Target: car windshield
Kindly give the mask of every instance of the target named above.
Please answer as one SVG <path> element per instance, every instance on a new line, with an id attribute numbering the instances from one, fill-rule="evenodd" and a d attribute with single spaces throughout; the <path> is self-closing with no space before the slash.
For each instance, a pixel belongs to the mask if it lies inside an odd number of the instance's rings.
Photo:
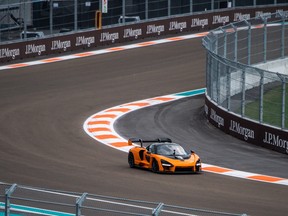
<path id="1" fill-rule="evenodd" d="M 157 154 L 165 156 L 181 156 L 189 154 L 185 151 L 185 149 L 180 146 L 181 145 L 175 144 L 171 143 L 173 144 L 162 144 L 158 146 L 157 147 Z"/>

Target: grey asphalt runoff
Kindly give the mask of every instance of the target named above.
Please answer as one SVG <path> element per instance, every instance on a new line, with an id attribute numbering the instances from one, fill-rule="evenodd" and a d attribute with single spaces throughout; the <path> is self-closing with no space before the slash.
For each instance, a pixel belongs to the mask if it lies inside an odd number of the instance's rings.
<path id="1" fill-rule="evenodd" d="M 101 144 L 90 138 L 83 130 L 83 122 L 93 114 L 108 108 L 133 101 L 205 87 L 205 52 L 201 44 L 201 39 L 194 39 L 130 50 L 37 66 L 0 71 L 0 181 L 10 183 L 60 190 L 95 194 L 163 203 L 188 207 L 264 216 L 273 215 L 286 215 L 288 211 L 287 201 L 288 193 L 288 186 L 264 183 L 204 172 L 199 175 L 161 175 L 139 169 L 129 169 L 127 161 L 127 154 Z M 228 136 L 209 125 L 203 116 L 203 95 L 157 106 L 148 108 L 125 116 L 117 122 L 117 130 L 128 137 L 133 136 L 167 135 L 177 142 L 181 142 L 199 153 L 204 162 L 227 167 L 283 177 L 287 177 L 287 156 L 248 144 Z"/>

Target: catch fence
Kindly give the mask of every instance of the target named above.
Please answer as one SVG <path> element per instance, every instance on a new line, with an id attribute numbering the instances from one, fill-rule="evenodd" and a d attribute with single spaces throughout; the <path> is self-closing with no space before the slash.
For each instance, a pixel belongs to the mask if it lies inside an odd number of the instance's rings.
<path id="1" fill-rule="evenodd" d="M 258 121 L 267 122 L 263 115 L 265 107 L 263 101 L 267 97 L 264 93 L 271 89 L 282 98 L 282 103 L 273 102 L 273 106 L 277 107 L 281 106 L 281 112 L 270 112 L 270 115 L 281 116 L 280 127 L 287 128 L 287 109 L 285 105 L 287 75 L 274 73 L 253 67 L 256 63 L 269 61 L 273 59 L 283 59 L 287 54 L 287 45 L 286 14 L 280 11 L 276 14 L 261 14 L 253 21 L 244 20 L 238 23 L 234 23 L 211 32 L 204 40 L 204 44 L 208 50 L 207 87 L 207 93 L 213 100 L 226 109 L 247 117 L 247 106 L 250 101 L 259 101 L 256 110 L 260 117 Z M 82 193 L 75 193 L 0 183 L 0 216 L 2 212 L 6 215 L 114 215 L 172 215 L 244 215 L 188 208 L 168 205 L 163 203 L 149 202 Z M 101 10 L 102 6 L 99 1 L 58 1 L 54 0 L 42 1 L 6 0 L 6 5 L 4 0 L 0 6 L 0 43 L 13 42 L 20 40 L 30 40 L 29 36 L 38 37 L 47 37 L 78 32 L 97 27 L 97 11 Z M 225 8 L 261 5 L 260 1 L 251 0 L 245 1 L 245 5 L 240 5 L 240 1 L 233 1 L 230 5 L 227 1 L 165 0 L 157 1 L 153 0 L 125 1 L 109 1 L 107 14 L 102 13 L 102 27 L 107 29 L 112 26 L 131 24 L 128 19 L 118 19 L 122 17 L 134 17 L 132 22 L 143 22 L 175 16 L 180 16 Z M 286 3 L 286 1 L 265 1 L 265 4 L 275 5 L 279 3 Z M 255 26 L 260 28 L 256 31 L 251 31 Z M 26 34 L 30 32 L 35 34 Z"/>
<path id="2" fill-rule="evenodd" d="M 212 11 L 232 9 L 244 7 L 253 7 L 265 5 L 273 6 L 274 5 L 280 5 L 287 2 L 287 0 L 272 0 L 260 1 L 256 0 L 240 1 L 233 0 L 229 1 L 225 0 L 155 0 L 110 0 L 108 1 L 100 0 L 24 0 L 2 0 L 0 3 L 0 43 L 23 40 L 34 38 L 39 38 L 65 34 L 93 29 L 106 28 L 134 23 L 138 23 L 161 19 L 165 19 L 173 17 L 182 16 Z"/>
<path id="3" fill-rule="evenodd" d="M 266 124 L 284 130 L 288 129 L 288 87 L 287 83 L 288 77 L 287 63 L 288 45 L 287 41 L 288 37 L 288 29 L 287 25 L 288 13 L 285 11 L 279 11 L 273 14 L 269 13 L 260 15 L 250 20 L 245 20 L 227 25 L 211 31 L 203 40 L 203 44 L 207 50 L 207 74 L 206 79 L 207 95 L 214 103 L 228 111 L 237 114 L 237 115 L 257 122 L 261 124 Z M 282 148 L 286 148 L 285 143 L 280 143 Z"/>
<path id="4" fill-rule="evenodd" d="M 78 216 L 85 215 L 90 216 L 100 215 L 117 216 L 121 215 L 154 216 L 162 215 L 169 216 L 193 215 L 214 216 L 220 215 L 235 216 L 244 216 L 247 214 L 240 214 L 212 211 L 182 207 L 178 206 L 168 205 L 162 203 L 134 200 L 84 193 L 76 193 L 64 191 L 60 191 L 24 186 L 13 184 L 0 183 L 0 216 L 2 212 L 6 216 L 22 216 L 39 215 L 62 216 Z"/>

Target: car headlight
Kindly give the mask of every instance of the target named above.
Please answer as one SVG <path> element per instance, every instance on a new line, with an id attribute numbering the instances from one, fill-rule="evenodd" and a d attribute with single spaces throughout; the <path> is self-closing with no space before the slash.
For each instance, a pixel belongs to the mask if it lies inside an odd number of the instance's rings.
<path id="1" fill-rule="evenodd" d="M 199 158 L 196 163 L 196 166 L 201 166 L 201 160 Z"/>
<path id="2" fill-rule="evenodd" d="M 161 163 L 163 167 L 172 167 L 173 165 L 169 162 L 165 160 L 161 159 Z"/>

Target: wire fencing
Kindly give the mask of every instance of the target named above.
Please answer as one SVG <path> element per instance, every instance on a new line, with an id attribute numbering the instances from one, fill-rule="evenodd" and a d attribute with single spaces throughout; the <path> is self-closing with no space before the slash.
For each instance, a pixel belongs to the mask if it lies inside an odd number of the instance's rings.
<path id="1" fill-rule="evenodd" d="M 141 0 L 56 0 L 2 0 L 0 3 L 0 43 L 26 39 L 46 37 L 50 35 L 56 35 L 92 29 L 108 28 L 112 26 L 117 26 L 135 23 L 151 21 L 156 19 L 160 19 L 178 16 L 183 16 L 196 13 L 194 14 L 205 12 L 246 6 L 246 7 L 266 5 L 274 5 L 287 3 L 287 0 L 246 1 L 226 0 Z"/>
<path id="2" fill-rule="evenodd" d="M 286 26 L 287 14 L 280 11 L 275 14 L 261 14 L 253 20 L 246 20 L 228 25 L 211 32 L 202 42 L 208 51 L 207 82 L 207 93 L 211 99 L 226 109 L 245 117 L 287 129 L 287 118 L 288 112 L 286 104 L 287 92 L 286 88 L 287 76 L 283 73 L 272 73 L 262 68 L 267 66 L 258 63 L 266 63 L 276 59 L 280 61 L 277 65 L 281 65 L 281 61 L 287 55 L 287 31 Z M 242 5 L 244 1 L 229 1 L 171 0 L 137 0 L 116 1 L 110 0 L 108 4 L 108 13 L 96 13 L 103 10 L 102 2 L 94 0 L 86 1 L 74 0 L 60 1 L 54 0 L 44 1 L 4 0 L 0 6 L 0 42 L 12 42 L 18 40 L 28 40 L 39 37 L 48 37 L 60 34 L 68 34 L 75 31 L 79 32 L 99 27 L 108 28 L 113 25 L 118 26 L 139 22 L 145 22 L 175 16 L 183 16 L 188 14 L 231 7 L 254 6 L 260 1 L 251 0 Z M 104 215 L 129 215 L 191 215 L 245 215 L 173 206 L 162 203 L 158 203 L 103 196 L 84 193 L 83 194 L 52 190 L 0 183 L 0 216 L 2 211 L 6 215 L 14 214 L 37 215 Z M 266 4 L 287 3 L 284 1 L 273 1 L 265 1 Z M 269 103 L 275 110 L 268 108 Z M 271 98 L 279 98 L 272 102 Z M 101 19 L 101 25 L 97 22 Z"/>
<path id="3" fill-rule="evenodd" d="M 68 216 L 95 215 L 104 215 L 113 216 L 126 215 L 149 216 L 147 215 L 158 216 L 161 212 L 161 215 L 173 216 L 176 215 L 193 215 L 214 216 L 219 215 L 240 216 L 244 216 L 247 214 L 240 214 L 212 211 L 198 209 L 188 208 L 177 206 L 167 205 L 163 203 L 152 202 L 119 198 L 92 194 L 84 193 L 76 193 L 72 192 L 51 190 L 40 188 L 30 187 L 13 184 L 0 183 L 0 216 L 2 211 L 5 216 L 14 215 L 24 215 L 28 216 L 33 215 Z"/>
<path id="4" fill-rule="evenodd" d="M 212 31 L 203 40 L 203 44 L 207 50 L 207 95 L 217 104 L 223 108 L 234 113 L 262 124 L 266 124 L 286 130 L 288 129 L 288 95 L 287 82 L 288 78 L 287 65 L 288 43 L 287 45 L 288 31 L 287 23 L 288 16 L 288 12 L 283 11 L 279 11 L 273 14 L 269 13 L 260 15 L 252 19 L 230 24 Z"/>

